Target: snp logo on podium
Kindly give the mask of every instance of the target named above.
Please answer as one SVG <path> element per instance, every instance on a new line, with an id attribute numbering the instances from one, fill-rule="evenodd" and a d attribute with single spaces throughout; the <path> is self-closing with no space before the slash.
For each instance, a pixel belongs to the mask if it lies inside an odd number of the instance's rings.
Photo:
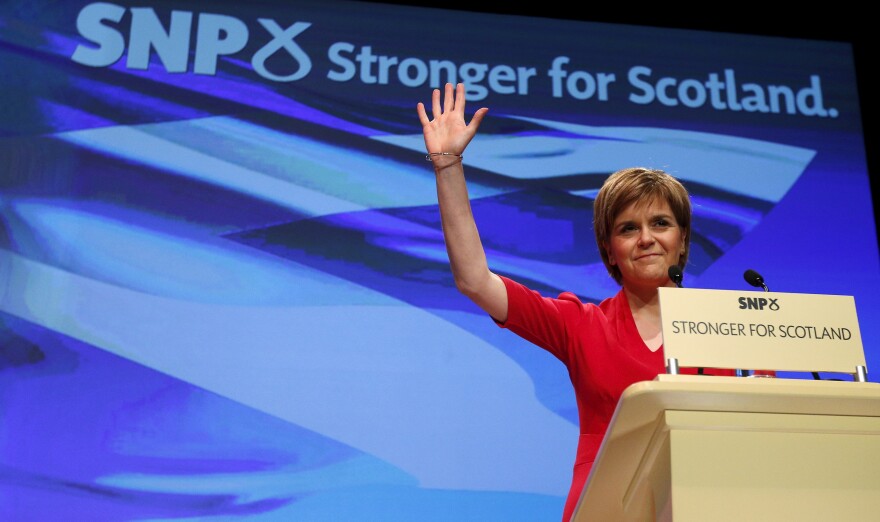
<path id="1" fill-rule="evenodd" d="M 780 308 L 777 298 L 767 298 L 761 297 L 757 298 L 747 297 L 741 297 L 738 299 L 739 305 L 739 309 L 748 310 L 763 310 L 766 308 L 772 311 L 778 311 Z"/>

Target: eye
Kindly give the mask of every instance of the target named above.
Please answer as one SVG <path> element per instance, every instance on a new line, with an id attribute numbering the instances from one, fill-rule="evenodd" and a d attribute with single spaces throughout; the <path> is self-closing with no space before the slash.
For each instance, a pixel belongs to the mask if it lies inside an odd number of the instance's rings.
<path id="1" fill-rule="evenodd" d="M 654 226 L 659 227 L 669 227 L 674 226 L 671 220 L 670 220 L 666 218 L 657 218 L 654 222 Z"/>

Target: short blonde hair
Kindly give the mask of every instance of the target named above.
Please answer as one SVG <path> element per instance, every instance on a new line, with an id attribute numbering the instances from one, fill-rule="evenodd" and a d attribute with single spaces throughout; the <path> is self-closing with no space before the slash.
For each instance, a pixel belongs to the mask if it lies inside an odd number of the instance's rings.
<path id="1" fill-rule="evenodd" d="M 607 249 L 615 220 L 622 211 L 633 203 L 648 203 L 656 198 L 661 198 L 668 203 L 683 234 L 683 252 L 677 264 L 683 271 L 689 255 L 691 216 L 692 210 L 688 191 L 678 180 L 663 170 L 640 167 L 632 167 L 616 171 L 605 180 L 596 197 L 593 209 L 593 224 L 597 246 L 606 269 L 618 284 L 622 284 L 622 274 L 617 266 L 610 263 L 609 254 Z"/>

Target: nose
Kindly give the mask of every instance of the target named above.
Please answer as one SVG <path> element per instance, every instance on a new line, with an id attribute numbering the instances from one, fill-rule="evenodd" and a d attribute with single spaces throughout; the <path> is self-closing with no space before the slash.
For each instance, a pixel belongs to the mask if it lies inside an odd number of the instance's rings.
<path id="1" fill-rule="evenodd" d="M 640 247 L 646 247 L 652 245 L 655 240 L 651 231 L 649 227 L 642 227 L 639 232 L 638 243 Z"/>

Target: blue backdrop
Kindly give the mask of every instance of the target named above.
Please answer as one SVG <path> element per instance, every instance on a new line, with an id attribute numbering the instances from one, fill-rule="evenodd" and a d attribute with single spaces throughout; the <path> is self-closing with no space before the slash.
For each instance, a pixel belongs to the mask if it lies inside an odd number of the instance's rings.
<path id="1" fill-rule="evenodd" d="M 594 303 L 617 292 L 596 251 L 591 225 L 592 198 L 608 173 L 634 164 L 663 168 L 686 182 L 695 204 L 693 250 L 684 283 L 690 287 L 754 291 L 741 277 L 747 267 L 761 272 L 772 291 L 855 296 L 869 372 L 880 367 L 878 252 L 851 46 L 847 43 L 641 27 L 338 1 L 258 2 L 56 2 L 12 0 L 0 7 L 0 448 L 0 519 L 69 520 L 72 513 L 87 513 L 90 520 L 203 520 L 245 517 L 256 520 L 556 520 L 561 514 L 577 443 L 577 413 L 566 370 L 554 357 L 496 326 L 454 288 L 441 235 L 434 184 L 414 106 L 447 81 L 468 83 L 469 109 L 491 108 L 465 158 L 473 206 L 492 268 L 550 296 L 567 289 Z"/>

